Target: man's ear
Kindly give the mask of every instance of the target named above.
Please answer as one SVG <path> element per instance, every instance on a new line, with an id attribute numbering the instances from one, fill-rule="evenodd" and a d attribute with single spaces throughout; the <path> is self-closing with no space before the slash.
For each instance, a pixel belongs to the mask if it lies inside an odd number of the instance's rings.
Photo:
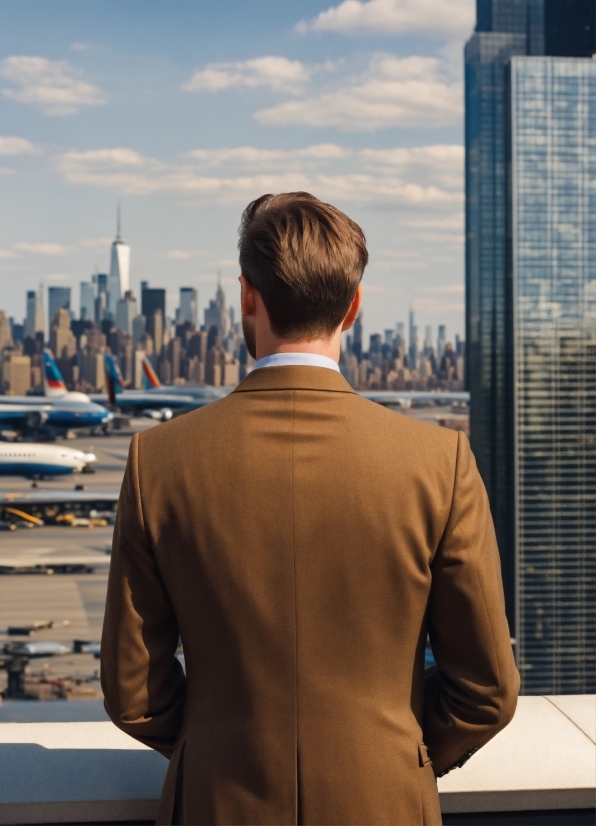
<path id="1" fill-rule="evenodd" d="M 244 275 L 240 275 L 239 280 L 241 287 L 241 316 L 251 316 L 255 314 L 256 308 L 256 291 L 254 287 Z"/>
<path id="2" fill-rule="evenodd" d="M 358 315 L 360 309 L 362 297 L 362 286 L 359 285 L 351 305 L 345 318 L 341 329 L 342 332 L 351 328 Z"/>

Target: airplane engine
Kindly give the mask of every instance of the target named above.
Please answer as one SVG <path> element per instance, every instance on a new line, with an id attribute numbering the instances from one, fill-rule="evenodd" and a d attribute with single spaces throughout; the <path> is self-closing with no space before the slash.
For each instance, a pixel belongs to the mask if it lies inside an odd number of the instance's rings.
<path id="1" fill-rule="evenodd" d="M 43 426 L 46 422 L 48 418 L 47 412 L 43 411 L 33 411 L 27 414 L 25 421 L 26 421 L 27 428 L 35 430 Z"/>
<path id="2" fill-rule="evenodd" d="M 162 408 L 159 410 L 154 410 L 148 409 L 143 411 L 143 416 L 158 421 L 163 422 L 168 421 L 172 418 L 173 414 L 171 409 L 167 408 Z"/>

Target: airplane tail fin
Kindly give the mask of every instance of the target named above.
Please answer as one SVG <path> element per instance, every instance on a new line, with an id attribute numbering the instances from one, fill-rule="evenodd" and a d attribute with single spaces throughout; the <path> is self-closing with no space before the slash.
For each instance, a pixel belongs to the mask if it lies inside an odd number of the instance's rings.
<path id="1" fill-rule="evenodd" d="M 52 352 L 48 349 L 44 349 L 43 354 L 43 373 L 44 395 L 48 397 L 57 397 L 65 395 L 68 391 L 59 369 L 54 359 Z"/>
<path id="2" fill-rule="evenodd" d="M 108 400 L 111 405 L 115 405 L 117 395 L 123 391 L 124 385 L 119 366 L 113 355 L 109 354 L 104 354 L 104 363 Z"/>
<path id="3" fill-rule="evenodd" d="M 145 389 L 161 387 L 161 383 L 150 361 L 146 355 L 142 360 L 143 380 L 143 385 Z"/>

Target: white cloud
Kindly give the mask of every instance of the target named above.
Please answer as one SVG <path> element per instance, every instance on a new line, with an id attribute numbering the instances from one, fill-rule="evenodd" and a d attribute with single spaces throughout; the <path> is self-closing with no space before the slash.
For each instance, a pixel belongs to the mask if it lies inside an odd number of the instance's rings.
<path id="1" fill-rule="evenodd" d="M 28 140 L 23 138 L 12 136 L 0 136 L 0 155 L 13 155 L 34 154 L 39 150 Z"/>
<path id="2" fill-rule="evenodd" d="M 359 34 L 366 32 L 381 34 L 403 34 L 417 32 L 450 36 L 457 35 L 464 35 L 471 31 L 474 19 L 474 7 L 471 0 L 369 0 L 365 2 L 358 0 L 345 0 L 338 5 L 321 12 L 311 21 L 302 21 L 295 26 L 298 32 L 317 31 L 330 31 L 348 34 Z"/>
<path id="3" fill-rule="evenodd" d="M 80 52 L 90 50 L 90 44 L 85 42 L 74 42 L 70 44 L 70 48 L 74 51 Z"/>
<path id="4" fill-rule="evenodd" d="M 41 243 L 18 242 L 14 247 L 20 252 L 30 253 L 53 257 L 65 255 L 71 252 L 71 247 L 51 242 Z"/>
<path id="5" fill-rule="evenodd" d="M 75 113 L 81 106 L 94 106 L 106 103 L 107 97 L 99 87 L 86 80 L 81 71 L 65 60 L 54 61 L 38 56 L 9 56 L 0 62 L 0 78 L 12 85 L 2 87 L 1 94 L 8 99 L 33 106 L 48 115 L 63 115 Z"/>
<path id="6" fill-rule="evenodd" d="M 184 250 L 174 249 L 176 250 L 171 250 L 166 253 L 165 257 L 171 260 L 189 260 L 195 258 L 199 258 L 204 257 L 208 254 L 203 251 L 197 250 Z"/>
<path id="7" fill-rule="evenodd" d="M 255 113 L 255 118 L 259 123 L 267 125 L 296 125 L 312 127 L 334 127 L 344 131 L 368 131 L 397 126 L 421 126 L 428 127 L 450 125 L 458 122 L 462 114 L 462 96 L 461 83 L 449 76 L 439 58 L 415 56 L 400 58 L 387 54 L 377 54 L 372 58 L 368 69 L 364 74 L 351 78 L 342 86 L 296 100 L 289 100 Z"/>
<path id="8" fill-rule="evenodd" d="M 2 249 L 0 249 L 0 259 L 5 259 L 14 258 L 18 256 L 13 251 Z"/>
<path id="9" fill-rule="evenodd" d="M 292 150 L 264 150 L 249 146 L 211 150 L 198 149 L 188 153 L 180 161 L 167 164 L 139 154 L 130 149 L 107 149 L 65 153 L 57 159 L 58 169 L 70 184 L 85 185 L 137 195 L 171 192 L 211 203 L 245 203 L 265 192 L 307 190 L 325 199 L 373 204 L 396 205 L 447 205 L 451 211 L 461 208 L 461 147 L 448 145 L 380 150 L 352 150 L 333 144 L 319 144 Z M 173 250 L 168 253 L 169 258 L 181 260 L 195 255 L 192 251 Z"/>
<path id="10" fill-rule="evenodd" d="M 326 160 L 335 160 L 347 157 L 352 154 L 352 150 L 333 144 L 317 144 L 303 149 L 287 150 L 263 149 L 248 146 L 232 148 L 208 149 L 192 150 L 187 156 L 207 166 L 228 165 L 232 163 L 241 164 L 252 167 L 271 166 L 294 164 L 302 164 L 309 161 L 318 162 Z"/>
<path id="11" fill-rule="evenodd" d="M 274 91 L 295 93 L 310 77 L 311 70 L 299 61 L 279 56 L 267 56 L 239 62 L 221 62 L 208 64 L 204 69 L 195 71 L 191 77 L 182 87 L 187 92 L 209 91 L 218 91 L 234 88 L 249 88 L 266 87 Z"/>

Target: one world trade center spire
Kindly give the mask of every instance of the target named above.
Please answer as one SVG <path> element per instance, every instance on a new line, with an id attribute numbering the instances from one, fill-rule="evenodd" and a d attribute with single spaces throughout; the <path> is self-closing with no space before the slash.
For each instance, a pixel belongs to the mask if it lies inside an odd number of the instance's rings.
<path id="1" fill-rule="evenodd" d="M 108 289 L 109 293 L 108 311 L 115 317 L 118 302 L 123 295 L 130 289 L 130 248 L 123 240 L 121 236 L 121 211 L 120 204 L 118 204 L 117 217 L 117 232 L 116 237 L 111 246 L 110 268 Z"/>

